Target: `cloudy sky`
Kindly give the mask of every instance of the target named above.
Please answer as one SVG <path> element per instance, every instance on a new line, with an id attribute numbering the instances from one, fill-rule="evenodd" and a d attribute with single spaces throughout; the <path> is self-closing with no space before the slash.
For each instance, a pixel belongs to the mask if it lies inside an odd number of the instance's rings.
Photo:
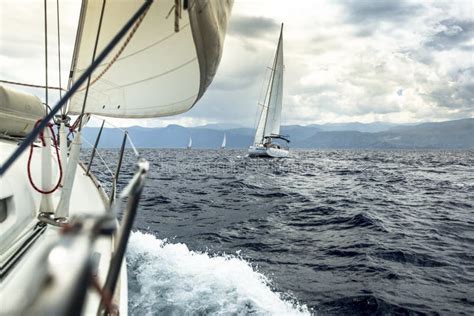
<path id="1" fill-rule="evenodd" d="M 172 123 L 193 126 L 211 123 L 230 123 L 253 127 L 256 119 L 258 101 L 263 98 L 262 86 L 268 75 L 278 39 L 280 24 L 284 23 L 285 80 L 282 124 L 305 124 L 335 122 L 372 121 L 406 122 L 437 121 L 470 117 L 474 117 L 474 5 L 472 1 L 333 0 L 235 0 L 221 64 L 216 78 L 201 101 L 189 112 L 175 117 L 137 121 L 115 121 L 121 125 L 163 126 Z M 0 79 L 43 83 L 44 73 L 30 71 L 43 65 L 42 24 L 33 29 L 18 17 L 41 11 L 41 1 L 35 1 L 26 6 L 19 6 L 17 1 L 1 0 L 1 24 Z M 63 66 L 67 74 L 72 48 L 78 9 L 76 0 L 62 3 L 63 16 L 69 17 L 64 23 L 62 36 Z M 51 42 L 52 51 L 56 44 Z M 58 79 L 52 78 L 53 85 Z"/>

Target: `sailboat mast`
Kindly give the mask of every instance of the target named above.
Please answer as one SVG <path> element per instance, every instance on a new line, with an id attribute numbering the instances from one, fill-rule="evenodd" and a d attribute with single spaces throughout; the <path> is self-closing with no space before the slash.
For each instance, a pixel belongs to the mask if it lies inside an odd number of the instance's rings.
<path id="1" fill-rule="evenodd" d="M 271 103 L 272 98 L 273 84 L 272 84 L 275 78 L 276 70 L 276 66 L 278 58 L 281 40 L 282 40 L 283 24 L 282 22 L 279 40 L 277 45 L 277 49 L 275 55 L 272 70 L 272 74 L 270 84 L 269 98 L 268 99 L 267 107 L 269 107 Z M 262 144 L 263 142 L 264 137 L 265 139 L 265 131 L 267 123 L 268 118 L 268 114 L 269 112 L 267 108 L 264 124 L 264 127 L 262 137 Z"/>

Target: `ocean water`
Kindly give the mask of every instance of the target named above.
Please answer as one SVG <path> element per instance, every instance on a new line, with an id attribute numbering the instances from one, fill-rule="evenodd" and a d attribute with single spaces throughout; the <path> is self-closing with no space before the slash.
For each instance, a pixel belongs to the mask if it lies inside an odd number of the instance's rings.
<path id="1" fill-rule="evenodd" d="M 457 314 L 474 315 L 474 151 L 318 151 L 293 151 L 288 159 L 250 159 L 243 150 L 140 150 L 142 156 L 150 161 L 151 167 L 127 253 L 129 277 L 130 312 L 134 315 L 207 315 L 280 315 Z M 122 188 L 133 173 L 134 155 L 127 151 L 119 183 Z M 105 185 L 111 177 L 97 158 L 93 170 Z M 108 162 L 114 162 L 118 151 L 101 151 Z"/>

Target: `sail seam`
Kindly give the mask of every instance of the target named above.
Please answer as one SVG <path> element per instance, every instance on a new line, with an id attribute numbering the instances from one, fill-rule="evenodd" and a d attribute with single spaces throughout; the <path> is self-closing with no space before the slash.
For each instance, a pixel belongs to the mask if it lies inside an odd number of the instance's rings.
<path id="1" fill-rule="evenodd" d="M 118 85 L 112 88 L 107 89 L 103 90 L 104 92 L 127 87 L 130 86 L 148 81 L 159 77 L 173 72 L 191 63 L 197 59 L 196 57 L 195 57 L 190 60 L 176 67 L 156 75 L 143 79 L 133 82 L 128 83 L 123 85 Z"/>
<path id="2" fill-rule="evenodd" d="M 174 32 L 173 33 L 145 47 L 127 55 L 125 55 L 117 59 L 116 62 L 121 61 L 128 58 L 136 55 L 153 47 L 169 39 L 177 34 L 178 33 Z M 110 62 L 106 62 L 98 66 L 99 67 L 97 68 L 106 66 L 110 64 Z M 190 25 L 189 23 L 184 25 L 183 25 L 181 29 L 182 30 Z M 82 71 L 84 69 L 78 69 L 78 71 Z"/>

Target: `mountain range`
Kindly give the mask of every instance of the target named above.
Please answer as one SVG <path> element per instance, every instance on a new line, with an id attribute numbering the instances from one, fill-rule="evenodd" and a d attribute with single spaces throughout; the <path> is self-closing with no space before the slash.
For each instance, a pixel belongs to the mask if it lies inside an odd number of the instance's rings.
<path id="1" fill-rule="evenodd" d="M 316 124 L 305 126 L 296 125 L 282 126 L 281 131 L 283 135 L 289 135 L 291 140 L 290 148 L 298 148 L 371 149 L 369 148 L 388 149 L 394 148 L 415 149 L 431 148 L 436 149 L 474 149 L 474 118 L 449 121 L 417 124 L 396 124 L 379 122 L 369 123 L 354 123 Z M 126 128 L 136 147 L 143 148 L 186 148 L 190 136 L 193 140 L 193 148 L 220 148 L 224 133 L 227 135 L 227 148 L 247 148 L 253 141 L 254 129 L 235 125 L 213 124 L 199 127 L 186 127 L 175 125 L 159 128 L 147 128 L 135 126 Z M 116 129 L 104 128 L 99 145 L 102 148 L 115 148 L 120 146 L 122 139 L 122 130 Z M 99 128 L 88 127 L 84 129 L 83 135 L 90 143 L 94 142 Z"/>

